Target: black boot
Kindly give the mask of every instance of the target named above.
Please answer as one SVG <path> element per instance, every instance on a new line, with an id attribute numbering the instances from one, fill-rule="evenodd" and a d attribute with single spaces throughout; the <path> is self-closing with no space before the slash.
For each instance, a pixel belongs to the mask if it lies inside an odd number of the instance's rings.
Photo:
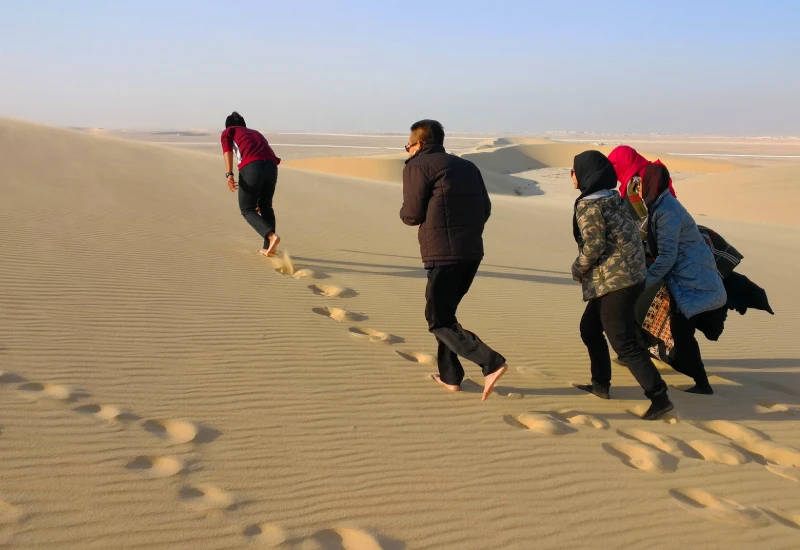
<path id="1" fill-rule="evenodd" d="M 592 383 L 593 384 L 571 384 L 576 388 L 585 392 L 590 393 L 602 399 L 610 400 L 610 386 Z"/>
<path id="2" fill-rule="evenodd" d="M 655 420 L 674 409 L 674 404 L 669 399 L 666 393 L 656 396 L 651 399 L 651 405 L 641 418 L 645 420 Z"/>
<path id="3" fill-rule="evenodd" d="M 713 390 L 709 382 L 707 377 L 704 377 L 695 379 L 695 386 L 692 387 L 685 390 L 687 393 L 707 395 L 713 395 Z"/>

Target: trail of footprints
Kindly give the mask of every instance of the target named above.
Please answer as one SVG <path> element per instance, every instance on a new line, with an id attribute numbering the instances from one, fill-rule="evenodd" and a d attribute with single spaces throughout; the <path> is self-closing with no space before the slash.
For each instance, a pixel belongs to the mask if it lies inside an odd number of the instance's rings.
<path id="1" fill-rule="evenodd" d="M 188 460 L 182 456 L 166 454 L 133 456 L 123 467 L 134 474 L 154 478 L 169 478 L 180 477 L 184 480 L 178 487 L 176 500 L 188 509 L 204 514 L 214 514 L 236 510 L 240 503 L 234 494 L 219 487 L 208 485 L 193 485 L 186 479 L 197 467 L 199 460 Z M 96 404 L 85 404 L 72 407 L 71 412 L 92 417 L 105 426 L 115 426 L 123 428 L 138 423 L 139 427 L 169 444 L 185 446 L 211 442 L 221 434 L 211 428 L 196 423 L 175 419 L 145 419 L 116 405 Z M 379 550 L 383 548 L 378 535 L 360 529 L 338 528 L 320 530 L 308 535 L 296 533 L 291 534 L 276 524 L 249 525 L 241 532 L 245 538 L 264 547 L 294 548 L 310 546 L 323 549 L 340 549 Z M 82 400 L 91 397 L 88 393 L 76 390 L 67 385 L 31 382 L 16 374 L 0 371 L 0 387 L 10 387 L 35 402 L 41 400 L 54 400 L 71 406 Z M 10 542 L 18 526 L 26 520 L 26 514 L 13 504 L 0 499 L 0 545 Z"/>
<path id="2" fill-rule="evenodd" d="M 701 440 L 683 441 L 673 437 L 642 429 L 617 430 L 620 439 L 602 444 L 604 451 L 629 468 L 657 474 L 669 474 L 678 471 L 681 459 L 700 460 L 730 466 L 742 465 L 755 460 L 764 465 L 767 471 L 788 480 L 800 483 L 800 451 L 773 441 L 765 434 L 733 422 L 715 420 L 693 423 L 696 428 L 726 438 L 729 443 Z M 762 506 L 745 506 L 698 489 L 676 489 L 670 491 L 670 497 L 681 507 L 706 519 L 746 527 L 764 527 L 774 522 L 793 529 L 800 529 L 800 514 Z M 265 547 L 305 547 L 370 550 L 383 548 L 377 536 L 363 530 L 345 528 L 325 529 L 309 535 L 292 534 L 276 524 L 264 523 L 247 526 L 243 531 L 244 537 Z M 105 423 L 127 425 L 138 421 L 142 428 L 169 443 L 180 445 L 212 442 L 219 434 L 208 427 L 176 419 L 143 419 L 114 405 L 88 404 L 72 409 L 78 413 L 92 416 Z M 504 416 L 506 424 L 542 436 L 568 436 L 582 429 L 609 430 L 610 424 L 599 417 L 573 409 L 545 412 L 533 412 Z M 237 501 L 234 495 L 218 487 L 183 484 L 176 499 L 190 509 L 205 513 L 236 509 Z M 90 396 L 65 385 L 29 382 L 17 375 L 0 371 L 0 384 L 17 384 L 18 391 L 34 400 L 51 399 L 71 404 Z M 134 456 L 124 467 L 133 472 L 155 478 L 166 478 L 189 475 L 193 464 L 173 455 L 153 456 Z M 297 270 L 289 254 L 279 253 L 269 259 L 277 273 L 296 279 L 324 280 L 330 278 L 327 274 L 308 269 Z M 355 339 L 390 347 L 405 342 L 403 338 L 371 328 L 351 327 L 347 332 Z M 0 543 L 13 534 L 14 526 L 24 520 L 24 513 L 9 503 L 0 500 Z M 338 307 L 326 306 L 311 309 L 315 313 L 340 323 L 359 323 L 368 320 L 367 315 Z M 355 290 L 338 285 L 314 283 L 308 287 L 313 293 L 326 298 L 342 299 L 359 296 Z M 769 402 L 758 402 L 759 411 L 765 413 L 800 414 L 800 406 Z M 424 353 L 395 350 L 396 354 L 410 362 L 428 366 L 437 365 L 437 357 Z M 647 405 L 639 405 L 628 410 L 631 414 L 640 418 Z M 667 414 L 662 421 L 668 424 L 677 424 L 680 418 Z M 510 392 L 507 397 L 523 397 Z"/>
<path id="3" fill-rule="evenodd" d="M 692 424 L 703 431 L 725 438 L 727 442 L 700 439 L 685 441 L 664 434 L 642 429 L 617 430 L 618 439 L 601 444 L 604 451 L 629 468 L 656 474 L 670 474 L 678 471 L 681 460 L 694 460 L 727 466 L 740 466 L 757 460 L 769 472 L 791 481 L 800 482 L 800 451 L 773 441 L 765 434 L 730 421 L 714 420 Z M 669 495 L 680 507 L 707 519 L 747 527 L 762 527 L 774 522 L 795 529 L 800 529 L 800 514 L 764 507 L 748 507 L 697 489 L 672 489 Z M 542 436 L 569 436 L 584 428 L 595 430 L 609 430 L 610 424 L 597 416 L 573 409 L 548 412 L 528 412 L 516 415 L 507 415 L 503 418 L 510 426 Z M 402 338 L 375 329 L 352 327 L 347 331 L 354 338 L 372 343 L 391 346 L 403 342 Z M 305 270 L 296 271 L 290 257 L 286 254 L 272 260 L 276 271 L 295 278 L 328 278 L 322 274 Z M 322 308 L 314 308 L 313 312 L 339 322 L 362 322 L 368 319 L 367 315 L 329 306 Z M 288 535 L 276 525 L 250 526 L 250 536 L 276 544 L 289 540 Z M 336 285 L 312 284 L 308 288 L 318 295 L 330 298 L 345 298 L 358 295 L 354 290 Z M 800 406 L 781 403 L 759 401 L 756 410 L 765 414 L 800 415 Z M 396 354 L 410 362 L 435 367 L 438 358 L 430 354 L 395 350 Z M 645 402 L 627 410 L 632 415 L 640 419 L 648 406 Z M 678 414 L 667 414 L 660 421 L 669 425 L 680 423 Z M 507 397 L 522 397 L 522 394 L 508 393 Z"/>
<path id="4" fill-rule="evenodd" d="M 308 535 L 288 532 L 278 525 L 265 523 L 246 527 L 243 531 L 244 537 L 265 547 L 289 548 L 310 546 L 323 549 L 382 550 L 378 535 L 360 529 L 342 528 L 323 529 Z M 115 405 L 91 403 L 75 406 L 72 412 L 92 417 L 105 424 L 123 427 L 136 423 L 143 429 L 169 444 L 182 445 L 210 443 L 221 434 L 211 428 L 196 423 L 175 419 L 146 419 Z M 182 483 L 177 493 L 177 501 L 189 509 L 202 513 L 216 513 L 235 510 L 239 503 L 234 495 L 220 487 Z M 16 384 L 16 390 L 34 402 L 45 399 L 58 401 L 72 405 L 91 396 L 87 393 L 62 384 L 32 382 L 14 373 L 0 371 L 0 387 Z M 198 461 L 187 461 L 179 455 L 135 455 L 124 466 L 131 473 L 154 478 L 188 477 Z M 277 272 L 297 280 L 324 280 L 330 278 L 327 274 L 309 269 L 296 269 L 290 255 L 279 253 L 269 259 Z M 25 519 L 25 513 L 10 503 L 0 500 L 0 545 L 13 537 L 16 526 Z M 351 327 L 348 331 L 353 338 L 372 343 L 390 346 L 404 342 L 403 338 L 370 328 Z M 368 316 L 338 307 L 329 306 L 312 309 L 315 313 L 341 323 L 366 321 Z M 307 287 L 315 294 L 328 298 L 349 298 L 358 296 L 358 291 L 337 285 L 315 283 Z M 426 354 L 397 352 L 407 360 L 435 366 L 436 359 Z"/>

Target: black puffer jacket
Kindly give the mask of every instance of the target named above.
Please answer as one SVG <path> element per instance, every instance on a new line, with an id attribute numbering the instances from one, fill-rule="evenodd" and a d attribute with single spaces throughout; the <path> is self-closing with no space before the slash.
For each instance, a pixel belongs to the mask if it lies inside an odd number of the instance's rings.
<path id="1" fill-rule="evenodd" d="M 442 145 L 426 145 L 420 152 L 406 161 L 403 174 L 403 205 L 399 215 L 405 224 L 412 226 L 419 225 L 418 234 L 422 260 L 428 267 L 432 264 L 482 260 L 484 254 L 482 234 L 491 212 L 491 203 L 480 171 L 472 162 L 447 153 Z"/>

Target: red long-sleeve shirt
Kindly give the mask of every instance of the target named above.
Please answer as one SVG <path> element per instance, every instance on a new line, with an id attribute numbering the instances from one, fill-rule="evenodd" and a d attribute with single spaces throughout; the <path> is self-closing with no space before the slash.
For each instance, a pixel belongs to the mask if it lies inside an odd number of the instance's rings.
<path id="1" fill-rule="evenodd" d="M 267 140 L 260 132 L 241 126 L 232 126 L 225 129 L 221 135 L 221 142 L 223 153 L 234 151 L 238 161 L 238 169 L 240 170 L 249 163 L 259 160 L 274 160 L 276 164 L 280 164 L 280 159 L 274 153 Z"/>

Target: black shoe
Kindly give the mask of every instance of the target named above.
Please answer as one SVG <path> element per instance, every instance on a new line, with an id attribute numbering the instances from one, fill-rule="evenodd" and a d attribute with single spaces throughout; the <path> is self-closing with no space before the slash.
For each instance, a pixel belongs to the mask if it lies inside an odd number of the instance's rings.
<path id="1" fill-rule="evenodd" d="M 674 405 L 665 394 L 665 395 L 660 396 L 653 399 L 651 405 L 641 418 L 645 420 L 657 420 L 658 418 L 674 409 Z"/>
<path id="2" fill-rule="evenodd" d="M 594 384 L 571 384 L 576 388 L 585 392 L 590 393 L 602 399 L 610 400 L 610 386 L 606 385 Z"/>

